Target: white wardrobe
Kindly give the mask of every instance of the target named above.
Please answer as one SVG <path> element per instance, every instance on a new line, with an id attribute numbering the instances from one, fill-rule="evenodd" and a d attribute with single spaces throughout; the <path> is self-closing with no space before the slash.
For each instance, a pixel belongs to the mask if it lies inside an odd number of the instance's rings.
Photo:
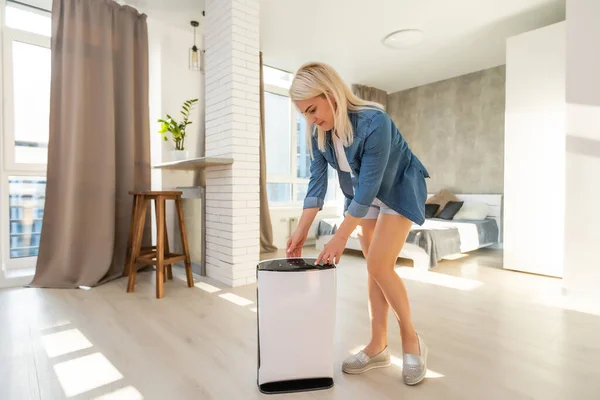
<path id="1" fill-rule="evenodd" d="M 513 37 L 507 40 L 506 69 L 506 96 L 504 190 L 504 268 L 531 273 L 559 277 L 563 277 L 564 235 L 565 168 L 566 112 L 565 79 L 566 47 L 566 21 Z"/>

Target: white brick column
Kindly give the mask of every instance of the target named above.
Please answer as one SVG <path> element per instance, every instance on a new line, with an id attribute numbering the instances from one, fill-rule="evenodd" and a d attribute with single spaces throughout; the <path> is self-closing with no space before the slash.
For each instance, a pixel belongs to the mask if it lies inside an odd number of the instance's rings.
<path id="1" fill-rule="evenodd" d="M 234 158 L 232 166 L 207 168 L 206 173 L 206 271 L 208 276 L 231 286 L 236 286 L 254 282 L 256 278 L 256 266 L 259 260 L 259 224 L 260 212 L 259 189 L 259 132 L 260 116 L 259 81 L 259 0 L 206 0 L 205 50 L 206 70 L 206 156 Z"/>

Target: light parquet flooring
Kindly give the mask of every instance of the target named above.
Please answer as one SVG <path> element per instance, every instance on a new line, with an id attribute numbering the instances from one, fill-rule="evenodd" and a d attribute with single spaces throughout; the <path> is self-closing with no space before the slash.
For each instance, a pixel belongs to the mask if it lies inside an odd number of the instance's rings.
<path id="1" fill-rule="evenodd" d="M 331 390 L 272 396 L 261 395 L 256 386 L 257 347 L 256 342 L 256 285 L 231 289 L 196 276 L 197 287 L 186 288 L 183 268 L 173 268 L 177 278 L 165 284 L 165 298 L 155 299 L 154 272 L 139 271 L 135 293 L 127 294 L 125 278 L 88 290 L 65 290 L 21 288 L 0 290 L 0 400 L 57 399 L 234 399 L 247 400 L 268 398 L 289 399 L 475 399 L 479 400 L 532 399 L 600 399 L 600 306 L 588 302 L 567 300 L 560 295 L 560 280 L 511 272 L 498 268 L 502 255 L 492 250 L 483 250 L 457 260 L 443 262 L 430 273 L 419 275 L 399 261 L 397 271 L 404 278 L 409 292 L 415 325 L 429 346 L 429 376 L 420 386 L 408 387 L 401 383 L 401 367 L 396 365 L 357 376 L 347 376 L 340 371 L 339 364 L 351 351 L 368 342 L 369 334 L 365 261 L 357 252 L 346 252 L 338 269 L 338 297 L 335 357 L 336 367 L 335 386 Z M 389 345 L 397 363 L 402 359 L 398 326 L 390 313 Z M 315 249 L 307 248 L 304 254 L 315 255 Z"/>

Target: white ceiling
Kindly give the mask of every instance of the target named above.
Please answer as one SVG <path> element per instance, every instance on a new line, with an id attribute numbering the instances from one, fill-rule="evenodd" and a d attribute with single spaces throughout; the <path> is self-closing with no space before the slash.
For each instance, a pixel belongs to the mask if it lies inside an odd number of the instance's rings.
<path id="1" fill-rule="evenodd" d="M 369 2 L 362 0 L 261 0 L 261 21 L 260 34 L 261 46 L 266 64 L 293 72 L 305 62 L 314 60 L 328 62 L 337 69 L 348 83 L 359 83 L 377 87 L 392 92 L 504 64 L 506 39 L 513 35 L 565 20 L 565 0 L 373 0 Z M 200 21 L 202 33 L 204 0 L 118 0 L 122 4 L 128 4 L 156 19 L 184 29 L 191 29 L 189 23 L 192 19 Z M 382 38 L 395 30 L 415 28 L 425 31 L 425 41 L 415 47 L 401 50 L 393 50 L 381 45 Z M 44 7 L 49 5 L 52 0 L 19 0 Z"/>
<path id="2" fill-rule="evenodd" d="M 149 18 L 159 20 L 169 25 L 183 29 L 193 31 L 190 22 L 193 20 L 198 21 L 202 26 L 203 22 L 202 13 L 204 9 L 205 0 L 115 0 L 121 4 L 126 4 L 132 6 L 142 13 L 147 14 Z M 200 35 L 201 30 L 197 31 Z"/>
<path id="3" fill-rule="evenodd" d="M 374 0 L 369 2 L 362 0 L 261 0 L 261 47 L 266 64 L 293 72 L 304 62 L 316 60 L 329 63 L 339 71 L 347 82 L 366 84 L 392 92 L 504 64 L 505 60 L 505 42 L 507 37 L 551 24 L 565 19 L 565 0 Z M 413 49 L 393 50 L 381 45 L 382 38 L 395 30 L 415 28 L 425 31 L 425 41 Z"/>

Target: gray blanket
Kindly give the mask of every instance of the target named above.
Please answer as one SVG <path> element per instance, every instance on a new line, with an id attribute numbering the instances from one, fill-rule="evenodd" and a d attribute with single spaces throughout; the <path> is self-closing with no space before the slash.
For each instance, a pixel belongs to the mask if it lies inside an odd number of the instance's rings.
<path id="1" fill-rule="evenodd" d="M 460 253 L 461 242 L 459 232 L 457 228 L 431 229 L 413 228 L 408 235 L 406 242 L 416 245 L 424 249 L 429 256 L 429 268 L 435 267 L 440 260 L 447 256 Z"/>

